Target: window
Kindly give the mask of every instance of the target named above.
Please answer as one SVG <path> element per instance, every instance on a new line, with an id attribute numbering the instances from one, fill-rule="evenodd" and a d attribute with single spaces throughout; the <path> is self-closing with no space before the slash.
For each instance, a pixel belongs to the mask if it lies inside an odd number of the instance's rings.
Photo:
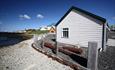
<path id="1" fill-rule="evenodd" d="M 63 38 L 68 38 L 69 36 L 69 28 L 63 28 L 62 34 Z"/>

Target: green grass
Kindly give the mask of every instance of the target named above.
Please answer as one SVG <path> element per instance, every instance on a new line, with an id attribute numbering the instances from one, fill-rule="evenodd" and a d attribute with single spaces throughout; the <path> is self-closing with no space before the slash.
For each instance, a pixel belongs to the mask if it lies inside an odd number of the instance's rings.
<path id="1" fill-rule="evenodd" d="M 48 33 L 48 30 L 40 31 L 42 30 L 33 30 L 25 32 L 28 34 L 41 34 Z"/>

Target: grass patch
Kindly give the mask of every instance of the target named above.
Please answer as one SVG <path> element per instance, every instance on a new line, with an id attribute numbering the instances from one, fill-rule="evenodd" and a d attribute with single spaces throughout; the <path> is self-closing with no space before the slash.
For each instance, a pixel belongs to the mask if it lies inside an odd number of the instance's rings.
<path id="1" fill-rule="evenodd" d="M 39 30 L 30 30 L 25 33 L 30 34 L 41 34 L 48 33 L 48 30 L 41 30 L 43 31 Z"/>

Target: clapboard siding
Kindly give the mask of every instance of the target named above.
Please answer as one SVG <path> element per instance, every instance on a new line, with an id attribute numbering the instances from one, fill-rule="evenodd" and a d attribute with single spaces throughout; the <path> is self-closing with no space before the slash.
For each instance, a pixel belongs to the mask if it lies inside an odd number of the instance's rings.
<path id="1" fill-rule="evenodd" d="M 91 20 L 90 19 L 79 14 L 74 11 L 71 11 L 60 23 L 57 27 L 57 41 L 60 42 L 64 43 L 71 44 L 75 45 L 78 44 L 84 47 L 88 47 L 88 41 L 94 41 L 98 42 L 98 47 L 101 47 L 102 45 L 102 25 L 98 24 L 97 22 L 98 22 L 101 23 L 98 21 L 96 22 Z M 62 28 L 69 28 L 69 38 L 62 38 Z"/>

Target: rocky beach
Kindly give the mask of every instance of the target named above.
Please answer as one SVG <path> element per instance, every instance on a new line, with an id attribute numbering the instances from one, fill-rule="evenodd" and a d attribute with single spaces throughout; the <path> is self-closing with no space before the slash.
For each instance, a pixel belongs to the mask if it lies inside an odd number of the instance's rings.
<path id="1" fill-rule="evenodd" d="M 1 47 L 0 50 L 0 70 L 72 70 L 70 67 L 59 63 L 57 61 L 53 60 L 52 59 L 47 57 L 47 56 L 43 54 L 38 52 L 31 47 L 31 45 L 33 41 L 33 39 L 28 39 L 30 40 L 26 40 L 18 43 L 14 45 Z"/>

